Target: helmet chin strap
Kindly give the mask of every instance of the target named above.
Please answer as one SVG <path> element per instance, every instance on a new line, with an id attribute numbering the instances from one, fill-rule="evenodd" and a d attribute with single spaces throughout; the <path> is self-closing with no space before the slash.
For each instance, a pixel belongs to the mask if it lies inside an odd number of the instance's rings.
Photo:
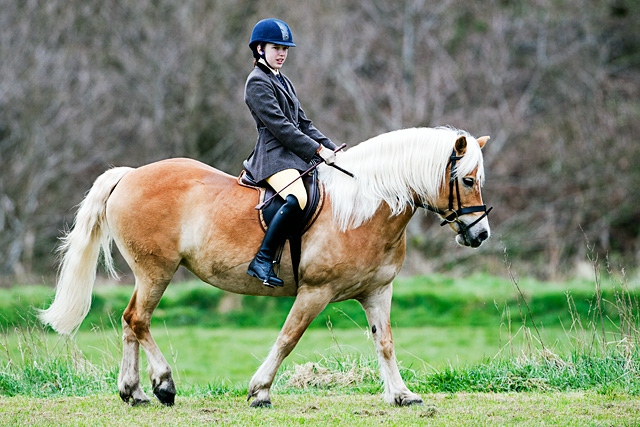
<path id="1" fill-rule="evenodd" d="M 277 73 L 279 72 L 269 64 L 264 56 L 260 56 L 262 57 L 259 60 L 259 62 L 263 64 L 269 68 L 272 72 Z"/>
<path id="2" fill-rule="evenodd" d="M 266 56 L 263 45 L 259 45 L 260 51 L 257 51 L 260 57 L 259 60 L 260 61 L 265 65 L 273 72 L 277 74 L 279 71 L 275 69 L 275 68 L 271 66 L 266 59 Z"/>

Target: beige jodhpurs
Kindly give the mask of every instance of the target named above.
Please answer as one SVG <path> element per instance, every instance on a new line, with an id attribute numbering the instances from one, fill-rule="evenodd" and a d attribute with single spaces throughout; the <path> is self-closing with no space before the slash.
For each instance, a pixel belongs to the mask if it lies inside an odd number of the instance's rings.
<path id="1" fill-rule="evenodd" d="M 287 169 L 277 173 L 266 179 L 267 182 L 276 192 L 283 191 L 278 194 L 284 199 L 289 195 L 294 195 L 298 201 L 301 209 L 305 209 L 307 202 L 307 194 L 302 179 L 296 179 L 301 175 L 296 169 Z M 285 188 L 284 187 L 291 183 L 295 179 L 297 180 L 292 184 Z"/>

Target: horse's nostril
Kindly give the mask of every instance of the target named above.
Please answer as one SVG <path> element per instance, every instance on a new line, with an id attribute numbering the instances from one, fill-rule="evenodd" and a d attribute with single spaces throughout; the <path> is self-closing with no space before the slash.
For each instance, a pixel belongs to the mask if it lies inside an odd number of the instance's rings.
<path id="1" fill-rule="evenodd" d="M 482 232 L 478 234 L 477 239 L 481 242 L 482 242 L 488 239 L 489 235 L 490 234 L 486 231 L 482 231 Z"/>

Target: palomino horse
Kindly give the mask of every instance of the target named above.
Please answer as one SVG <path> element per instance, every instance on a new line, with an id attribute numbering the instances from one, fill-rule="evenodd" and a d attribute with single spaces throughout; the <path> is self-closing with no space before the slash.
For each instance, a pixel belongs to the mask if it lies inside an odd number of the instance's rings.
<path id="1" fill-rule="evenodd" d="M 310 229 L 303 235 L 298 287 L 290 267 L 281 270 L 285 286 L 271 289 L 245 273 L 264 236 L 255 207 L 258 202 L 257 191 L 238 185 L 236 178 L 189 158 L 165 160 L 137 168 L 116 167 L 99 176 L 81 204 L 72 230 L 62 240 L 63 257 L 54 302 L 39 318 L 61 334 L 74 334 L 89 310 L 99 254 L 102 248 L 107 270 L 115 275 L 110 249 L 112 239 L 135 275 L 135 291 L 122 317 L 123 335 L 123 355 L 118 384 L 121 399 L 134 405 L 150 401 L 139 381 L 139 346 L 146 352 L 154 395 L 165 405 L 173 405 L 176 392 L 171 369 L 149 330 L 151 316 L 178 267 L 182 264 L 202 280 L 225 291 L 248 295 L 295 296 L 295 301 L 273 348 L 248 384 L 248 398 L 253 406 L 271 406 L 270 389 L 280 364 L 289 355 L 310 323 L 329 303 L 352 299 L 359 301 L 365 311 L 378 355 L 386 402 L 398 405 L 422 403 L 422 399 L 407 388 L 397 367 L 390 325 L 391 286 L 405 259 L 406 227 L 418 206 L 435 211 L 456 231 L 458 244 L 477 248 L 491 234 L 480 191 L 484 176 L 482 149 L 489 137 L 473 138 L 468 133 L 450 128 L 420 128 L 395 131 L 373 138 L 339 154 L 336 163 L 355 174 L 355 179 L 322 164 L 318 176 L 326 191 L 325 206 Z M 282 266 L 289 265 L 290 254 L 285 249 Z"/>

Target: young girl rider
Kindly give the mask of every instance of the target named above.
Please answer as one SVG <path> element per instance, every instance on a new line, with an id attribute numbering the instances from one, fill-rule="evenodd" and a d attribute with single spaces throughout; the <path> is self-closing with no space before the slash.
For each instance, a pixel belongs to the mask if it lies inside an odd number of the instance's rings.
<path id="1" fill-rule="evenodd" d="M 247 78 L 244 97 L 257 127 L 258 136 L 254 150 L 244 163 L 244 167 L 256 182 L 266 181 L 286 201 L 269 225 L 260 248 L 248 268 L 248 274 L 259 279 L 268 287 L 283 286 L 283 281 L 273 272 L 273 262 L 277 250 L 297 224 L 307 203 L 307 194 L 301 178 L 294 180 L 312 165 L 312 159 L 318 156 L 329 165 L 335 162 L 335 144 L 315 128 L 302 109 L 291 80 L 280 72 L 287 57 L 289 47 L 295 46 L 290 28 L 285 22 L 277 19 L 263 19 L 254 26 L 249 45 L 254 57 L 254 68 Z"/>

